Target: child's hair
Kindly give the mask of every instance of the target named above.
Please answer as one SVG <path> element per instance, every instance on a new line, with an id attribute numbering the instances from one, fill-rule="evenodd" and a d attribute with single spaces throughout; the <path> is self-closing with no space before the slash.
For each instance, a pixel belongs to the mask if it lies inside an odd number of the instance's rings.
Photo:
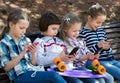
<path id="1" fill-rule="evenodd" d="M 60 28 L 60 37 L 62 40 L 66 40 L 67 35 L 65 31 L 66 30 L 68 30 L 73 24 L 78 23 L 82 23 L 81 19 L 76 15 L 71 13 L 66 15 L 65 16 L 62 20 L 62 22 Z"/>
<path id="2" fill-rule="evenodd" d="M 60 26 L 60 22 L 61 23 L 59 18 L 53 13 L 52 12 L 48 12 L 44 14 L 43 14 L 40 19 L 39 22 L 39 30 L 42 32 L 44 32 L 48 30 L 48 26 L 54 24 L 59 24 Z"/>
<path id="3" fill-rule="evenodd" d="M 7 21 L 7 25 L 4 29 L 2 33 L 2 38 L 6 32 L 7 33 L 8 33 L 10 29 L 9 24 L 9 22 L 11 22 L 15 24 L 20 20 L 23 20 L 21 19 L 25 20 L 30 21 L 30 20 L 26 12 L 25 12 L 20 9 L 15 9 L 11 11 L 8 16 Z"/>
<path id="4" fill-rule="evenodd" d="M 99 3 L 95 3 L 97 4 L 91 6 L 87 12 L 87 14 L 91 16 L 93 18 L 95 18 L 100 15 L 107 15 L 105 8 L 103 8 Z"/>

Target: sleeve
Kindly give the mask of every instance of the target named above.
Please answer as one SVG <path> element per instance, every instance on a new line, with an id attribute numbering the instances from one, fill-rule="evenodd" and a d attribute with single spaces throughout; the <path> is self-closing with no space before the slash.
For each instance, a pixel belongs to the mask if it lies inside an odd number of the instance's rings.
<path id="1" fill-rule="evenodd" d="M 10 61 L 9 52 L 8 47 L 7 49 L 7 45 L 6 47 L 5 44 L 1 42 L 0 43 L 0 66 L 3 67 Z"/>
<path id="2" fill-rule="evenodd" d="M 86 47 L 86 42 L 83 40 L 84 45 L 85 49 L 86 55 L 90 53 L 91 53 L 87 46 Z"/>
<path id="3" fill-rule="evenodd" d="M 98 52 L 99 51 L 103 49 L 101 47 L 100 49 L 96 43 L 95 45 L 94 45 L 90 47 L 89 48 L 90 51 L 94 53 Z"/>
<path id="4" fill-rule="evenodd" d="M 90 46 L 89 50 L 90 48 L 90 51 L 95 53 L 103 50 L 103 49 L 98 47 L 98 43 L 97 43 L 92 46 Z M 106 40 L 107 42 L 107 36 L 106 32 L 102 29 L 100 29 L 103 36 L 103 40 Z M 110 50 L 112 48 L 107 49 Z"/>
<path id="5" fill-rule="evenodd" d="M 73 47 L 72 47 L 69 45 L 68 44 L 65 40 L 64 42 L 65 48 L 65 53 L 68 54 L 72 51 Z"/>
<path id="6" fill-rule="evenodd" d="M 84 35 L 83 28 L 84 27 L 82 27 L 79 33 L 78 39 L 79 38 L 84 38 L 84 36 L 83 33 Z"/>
<path id="7" fill-rule="evenodd" d="M 101 50 L 102 49 L 98 47 L 97 42 L 96 44 L 94 43 L 93 45 L 89 46 L 86 45 L 89 50 L 93 53 L 95 53 Z M 81 29 L 80 34 L 80 36 L 79 37 L 84 39 L 85 42 L 87 37 L 86 38 L 85 33 L 83 29 Z"/>
<path id="8" fill-rule="evenodd" d="M 53 65 L 53 59 L 59 55 L 59 54 L 47 52 L 45 51 L 44 44 L 45 43 L 42 39 L 38 38 L 33 42 L 39 42 L 39 43 L 36 50 L 37 58 L 37 64 L 40 65 L 49 66 Z"/>

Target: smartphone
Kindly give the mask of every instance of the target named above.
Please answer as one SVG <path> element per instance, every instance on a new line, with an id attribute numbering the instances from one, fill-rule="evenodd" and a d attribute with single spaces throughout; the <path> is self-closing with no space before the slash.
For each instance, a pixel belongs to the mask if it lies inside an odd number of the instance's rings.
<path id="1" fill-rule="evenodd" d="M 36 45 L 35 46 L 39 44 L 39 42 L 35 42 L 31 45 L 30 46 Z M 30 52 L 29 48 L 26 52 Z"/>
<path id="2" fill-rule="evenodd" d="M 95 52 L 94 55 L 98 54 L 98 52 Z"/>
<path id="3" fill-rule="evenodd" d="M 70 55 L 74 55 L 72 54 L 76 53 L 79 48 L 80 47 L 74 47 L 73 50 L 68 54 Z"/>

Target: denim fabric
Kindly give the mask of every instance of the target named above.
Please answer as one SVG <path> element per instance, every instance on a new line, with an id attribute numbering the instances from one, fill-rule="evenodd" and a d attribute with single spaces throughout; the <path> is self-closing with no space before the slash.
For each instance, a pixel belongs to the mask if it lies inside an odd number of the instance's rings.
<path id="1" fill-rule="evenodd" d="M 81 79 L 83 82 L 88 83 L 88 82 L 91 83 L 96 83 L 97 80 L 99 83 L 114 83 L 114 79 L 112 75 L 106 72 L 105 74 L 107 78 L 102 78 L 92 79 L 94 78 L 90 79 Z M 87 68 L 84 67 L 82 67 L 78 69 L 82 70 L 85 70 Z M 89 64 L 88 62 L 86 65 L 86 67 L 88 63 Z M 119 83 L 120 83 L 120 82 L 119 81 Z"/>
<path id="2" fill-rule="evenodd" d="M 81 80 L 85 83 L 95 83 L 97 82 L 102 83 L 106 83 L 104 78 L 96 78 L 98 79 L 92 78 L 81 78 Z M 87 70 L 85 66 L 83 66 L 78 68 L 76 69 L 78 70 Z"/>
<path id="3" fill-rule="evenodd" d="M 100 61 L 101 64 L 105 67 L 106 67 L 108 73 L 109 73 L 114 77 L 119 80 L 116 82 L 119 83 L 120 83 L 120 71 L 119 73 L 120 69 L 120 62 L 115 60 L 111 60 L 113 61 Z"/>
<path id="4" fill-rule="evenodd" d="M 29 71 L 17 77 L 14 81 L 14 83 L 66 83 L 64 79 L 58 74 L 54 72 L 48 72 L 50 71 L 43 72 L 45 71 L 41 72 L 43 71 L 39 72 L 41 71 L 36 72 L 36 74 L 33 78 L 31 75 L 35 72 L 33 71 Z"/>
<path id="5" fill-rule="evenodd" d="M 85 83 L 81 81 L 81 79 L 70 77 L 63 77 L 67 82 L 68 83 Z"/>

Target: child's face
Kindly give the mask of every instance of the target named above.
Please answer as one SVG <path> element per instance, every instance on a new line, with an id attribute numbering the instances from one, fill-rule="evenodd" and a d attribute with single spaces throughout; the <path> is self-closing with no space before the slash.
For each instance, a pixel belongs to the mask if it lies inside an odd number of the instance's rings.
<path id="1" fill-rule="evenodd" d="M 29 22 L 25 20 L 20 20 L 15 24 L 14 25 L 11 21 L 10 24 L 10 34 L 11 32 L 13 36 L 14 34 L 14 37 L 18 39 L 22 36 L 23 36 L 26 31 L 26 30 L 29 26 Z"/>
<path id="2" fill-rule="evenodd" d="M 48 26 L 48 30 L 44 32 L 44 35 L 52 37 L 55 37 L 57 35 L 58 31 L 60 25 L 56 24 L 53 24 Z"/>
<path id="3" fill-rule="evenodd" d="M 67 33 L 67 36 L 72 39 L 74 40 L 75 39 L 78 37 L 81 26 L 81 23 L 77 23 L 73 24 L 67 31 L 66 29 Z"/>
<path id="4" fill-rule="evenodd" d="M 95 30 L 102 25 L 102 23 L 106 20 L 106 16 L 104 15 L 99 15 L 101 16 L 97 16 L 96 18 L 89 17 L 88 21 L 89 25 L 92 30 Z"/>

